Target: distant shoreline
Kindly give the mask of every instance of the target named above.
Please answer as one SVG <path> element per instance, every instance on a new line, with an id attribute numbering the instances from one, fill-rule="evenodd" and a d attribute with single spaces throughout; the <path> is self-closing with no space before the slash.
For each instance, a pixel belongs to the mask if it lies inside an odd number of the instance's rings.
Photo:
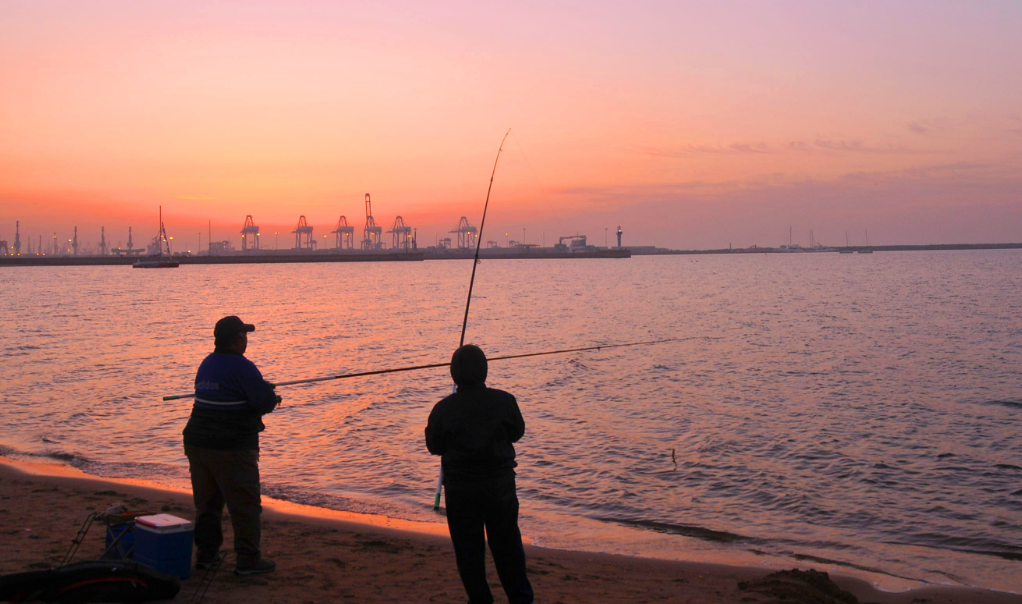
<path id="1" fill-rule="evenodd" d="M 642 246 L 621 249 L 615 248 L 600 248 L 585 252 L 561 252 L 532 249 L 519 250 L 502 248 L 480 250 L 480 259 L 587 259 L 628 258 L 632 256 L 760 254 L 812 254 L 848 252 L 939 251 L 996 250 L 1022 249 L 1022 243 L 979 243 L 966 244 L 887 245 L 838 247 L 815 250 L 805 248 L 794 250 L 768 247 L 680 250 Z M 474 256 L 474 250 L 458 250 L 401 252 L 397 251 L 371 252 L 326 250 L 318 252 L 298 252 L 290 250 L 213 256 L 174 256 L 173 260 L 183 265 L 307 263 L 338 262 L 415 262 L 431 260 L 446 260 L 469 259 Z M 151 259 L 147 256 L 97 256 L 93 255 L 67 256 L 27 256 L 0 256 L 0 267 L 49 266 L 87 266 L 130 265 L 140 260 Z"/>
<path id="2" fill-rule="evenodd" d="M 980 243 L 978 244 L 964 244 L 886 245 L 835 247 L 818 250 L 807 248 L 800 248 L 795 250 L 767 247 L 710 249 L 704 250 L 668 250 L 648 251 L 640 249 L 632 249 L 632 255 L 696 255 L 719 254 L 805 254 L 838 253 L 842 251 L 857 253 L 864 251 L 868 252 L 893 251 L 948 251 L 1022 249 L 1022 243 Z"/>
<path id="3" fill-rule="evenodd" d="M 182 265 L 315 263 L 354 262 L 418 262 L 429 260 L 469 259 L 474 256 L 474 250 L 449 250 L 438 253 L 392 251 L 376 252 L 346 251 L 329 251 L 300 253 L 289 250 L 210 256 L 175 255 L 172 259 Z M 0 256 L 0 267 L 49 266 L 129 266 L 141 260 L 151 260 L 156 257 L 144 256 Z M 502 250 L 481 250 L 481 257 L 488 259 L 561 259 L 630 258 L 631 252 L 627 249 L 613 249 L 582 252 L 549 252 Z"/>
<path id="4" fill-rule="evenodd" d="M 179 256 L 175 255 L 172 259 L 182 265 L 228 264 L 302 263 L 309 262 L 366 262 L 421 261 L 425 258 L 422 253 L 299 254 L 292 253 L 266 253 L 262 254 L 244 254 L 217 256 Z M 0 257 L 0 266 L 129 266 L 139 261 L 150 260 L 158 257 L 142 256 L 75 256 L 32 256 Z"/>

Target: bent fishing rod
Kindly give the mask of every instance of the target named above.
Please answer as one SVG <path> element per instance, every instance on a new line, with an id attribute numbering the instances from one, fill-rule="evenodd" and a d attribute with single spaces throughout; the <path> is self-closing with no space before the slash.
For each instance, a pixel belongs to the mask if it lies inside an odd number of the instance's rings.
<path id="1" fill-rule="evenodd" d="M 477 239 L 477 243 L 467 297 L 462 329 L 459 342 L 459 348 L 464 345 L 466 330 L 476 271 L 479 264 L 479 258 L 482 239 L 490 196 L 497 166 L 504 142 L 511 131 L 510 127 L 503 137 L 497 153 L 489 182 Z M 434 511 L 439 511 L 441 494 L 443 483 L 443 466 L 441 465 L 439 471 L 433 506 Z M 457 392 L 456 384 L 453 388 L 453 392 Z"/>
<path id="2" fill-rule="evenodd" d="M 359 372 L 342 374 L 313 378 L 271 383 L 273 387 L 288 386 L 388 374 L 393 373 L 406 372 L 433 369 L 450 366 L 450 362 L 446 362 Z M 685 338 L 672 338 L 639 342 L 599 345 L 568 349 L 517 354 L 488 358 L 487 362 L 493 362 L 542 356 L 592 351 L 600 351 L 605 349 L 651 345 L 695 339 L 699 337 L 689 337 Z M 163 396 L 162 401 L 167 401 L 191 398 L 195 396 L 194 392 L 185 394 Z"/>

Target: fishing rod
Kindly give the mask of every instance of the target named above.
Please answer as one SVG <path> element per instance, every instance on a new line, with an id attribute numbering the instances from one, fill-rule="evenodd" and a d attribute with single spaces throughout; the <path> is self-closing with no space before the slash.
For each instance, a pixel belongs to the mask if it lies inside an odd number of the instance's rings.
<path id="1" fill-rule="evenodd" d="M 459 342 L 459 348 L 464 345 L 468 317 L 475 277 L 478 264 L 483 233 L 490 195 L 496 170 L 503 145 L 511 131 L 510 127 L 503 137 L 496 156 L 489 183 L 477 239 L 477 245 L 473 261 L 473 265 L 467 297 L 462 329 Z M 436 488 L 433 509 L 438 512 L 440 506 L 440 500 L 443 481 L 443 468 L 441 464 Z M 456 385 L 452 391 L 457 392 Z"/>
<path id="2" fill-rule="evenodd" d="M 493 362 L 517 359 L 571 353 L 576 352 L 599 351 L 606 349 L 647 345 L 651 345 L 695 339 L 699 337 L 687 337 L 685 338 L 672 338 L 656 340 L 615 344 L 597 345 L 575 348 L 517 354 L 489 358 L 487 362 Z M 314 378 L 272 383 L 272 387 L 278 387 L 347 379 L 394 373 L 415 371 L 440 368 L 449 366 L 451 362 L 445 362 L 360 372 L 341 374 Z M 193 393 L 163 396 L 162 400 L 167 401 L 191 398 L 196 395 Z"/>
<path id="3" fill-rule="evenodd" d="M 479 232 L 477 236 L 477 247 L 475 252 L 473 266 L 467 298 L 462 330 L 459 345 L 460 348 L 464 343 L 468 317 L 473 288 L 476 269 L 479 263 L 480 250 L 490 195 L 497 165 L 504 142 L 511 131 L 510 127 L 503 138 L 496 157 L 489 184 L 480 225 Z"/>

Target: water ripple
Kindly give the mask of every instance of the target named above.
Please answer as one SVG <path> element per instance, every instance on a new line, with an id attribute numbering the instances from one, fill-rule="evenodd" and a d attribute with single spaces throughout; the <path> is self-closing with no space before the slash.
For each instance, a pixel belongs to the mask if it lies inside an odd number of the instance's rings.
<path id="1" fill-rule="evenodd" d="M 628 261 L 491 261 L 479 273 L 467 337 L 493 356 L 667 337 L 693 338 L 669 344 L 491 363 L 489 384 L 515 393 L 526 419 L 528 433 L 518 447 L 523 532 L 551 546 L 684 555 L 692 544 L 919 578 L 1011 589 L 1022 546 L 1022 445 L 1018 369 L 1022 364 L 1022 255 L 1013 251 L 882 254 L 850 260 L 836 255 L 634 258 Z M 197 364 L 209 350 L 212 324 L 226 313 L 257 323 L 248 354 L 272 381 L 446 361 L 458 339 L 470 262 L 428 262 L 423 264 L 195 266 L 164 272 L 108 267 L 12 268 L 0 282 L 0 369 L 5 384 L 0 403 L 7 425 L 0 439 L 0 454 L 34 455 L 63 461 L 100 475 L 140 477 L 187 485 L 179 434 L 191 408 L 188 401 L 161 402 L 160 395 L 189 392 Z M 431 405 L 451 391 L 449 374 L 442 369 L 281 389 L 285 401 L 262 436 L 262 470 L 267 494 L 315 505 L 429 521 L 437 462 L 424 451 L 422 430 Z M 609 533 L 568 530 L 583 519 L 608 527 Z"/>

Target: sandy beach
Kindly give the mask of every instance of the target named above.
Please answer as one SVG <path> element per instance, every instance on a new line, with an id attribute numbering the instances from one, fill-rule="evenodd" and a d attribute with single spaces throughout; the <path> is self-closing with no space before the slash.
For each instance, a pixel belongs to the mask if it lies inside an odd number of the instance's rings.
<path id="1" fill-rule="evenodd" d="M 446 536 L 345 520 L 324 511 L 320 516 L 289 511 L 287 503 L 265 501 L 263 543 L 264 555 L 278 562 L 277 571 L 268 575 L 241 578 L 234 575 L 230 557 L 205 596 L 207 602 L 245 603 L 260 602 L 464 602 L 465 597 L 456 572 L 452 548 Z M 540 603 L 642 602 L 729 603 L 808 602 L 846 602 L 954 604 L 1022 604 L 1022 596 L 962 588 L 932 587 L 900 593 L 885 593 L 856 578 L 832 576 L 833 586 L 813 587 L 801 577 L 772 575 L 768 569 L 668 561 L 527 547 L 530 575 Z M 134 511 L 169 513 L 192 519 L 190 493 L 77 475 L 73 469 L 6 461 L 0 466 L 0 574 L 58 566 L 86 516 L 121 501 Z M 104 528 L 96 523 L 79 550 L 74 561 L 95 559 L 102 553 Z M 197 571 L 183 583 L 177 601 L 190 600 L 202 576 Z M 497 602 L 506 602 L 491 567 L 490 574 Z M 230 525 L 225 522 L 226 544 L 231 544 Z"/>

